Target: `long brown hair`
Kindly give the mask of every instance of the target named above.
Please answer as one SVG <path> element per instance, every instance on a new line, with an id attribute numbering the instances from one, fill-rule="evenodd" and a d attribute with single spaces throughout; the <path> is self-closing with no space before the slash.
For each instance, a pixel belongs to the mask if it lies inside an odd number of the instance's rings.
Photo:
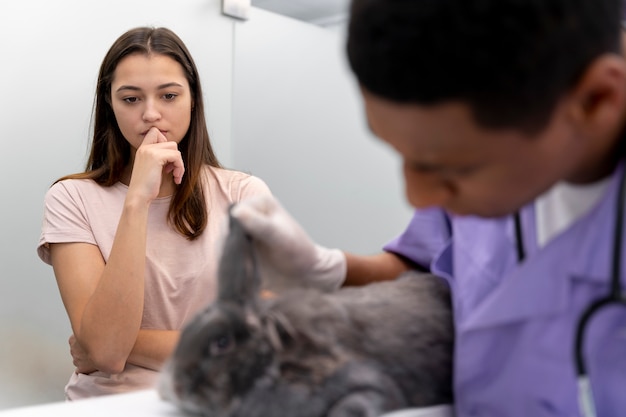
<path id="1" fill-rule="evenodd" d="M 111 106 L 111 86 L 116 67 L 123 58 L 131 54 L 157 54 L 171 57 L 182 66 L 190 87 L 193 105 L 189 130 L 178 145 L 185 165 L 185 174 L 180 185 L 176 189 L 169 207 L 168 218 L 179 233 L 191 240 L 197 238 L 206 228 L 208 211 L 202 185 L 202 166 L 222 167 L 211 146 L 204 114 L 203 97 L 197 68 L 186 46 L 176 34 L 167 28 L 138 27 L 128 31 L 117 39 L 107 53 L 101 65 L 97 82 L 93 120 L 93 141 L 85 172 L 62 177 L 57 182 L 66 179 L 91 179 L 103 186 L 110 186 L 121 180 L 125 166 L 130 162 L 130 145 L 120 131 Z"/>

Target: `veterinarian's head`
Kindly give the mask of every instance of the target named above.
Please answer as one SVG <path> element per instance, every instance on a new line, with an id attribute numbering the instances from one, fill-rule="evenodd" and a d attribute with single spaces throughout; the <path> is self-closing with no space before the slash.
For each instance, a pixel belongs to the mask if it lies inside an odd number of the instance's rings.
<path id="1" fill-rule="evenodd" d="M 457 0 L 354 0 L 351 7 L 347 47 L 349 63 L 361 87 L 367 119 L 373 133 L 391 146 L 403 157 L 407 199 L 416 207 L 439 206 L 453 213 L 498 216 L 514 212 L 560 181 L 582 183 L 594 181 L 611 171 L 616 162 L 615 147 L 624 122 L 626 110 L 626 64 L 620 49 L 621 0 L 495 0 L 479 1 Z"/>

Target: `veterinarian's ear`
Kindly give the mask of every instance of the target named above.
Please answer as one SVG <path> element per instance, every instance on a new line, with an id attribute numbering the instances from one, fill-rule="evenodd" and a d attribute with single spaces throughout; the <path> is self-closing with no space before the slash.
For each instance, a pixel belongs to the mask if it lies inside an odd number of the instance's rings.
<path id="1" fill-rule="evenodd" d="M 247 234 L 237 219 L 230 215 L 229 209 L 229 232 L 225 241 L 218 271 L 218 283 L 219 289 L 218 296 L 218 300 L 235 302 L 239 304 L 253 304 L 259 296 L 260 286 L 260 278 L 252 240 Z"/>
<path id="2" fill-rule="evenodd" d="M 568 114 L 577 134 L 588 141 L 591 147 L 604 146 L 606 139 L 618 136 L 623 128 L 623 115 L 626 108 L 626 63 L 622 57 L 612 54 L 606 54 L 598 57 L 590 64 L 572 89 L 566 100 Z"/>

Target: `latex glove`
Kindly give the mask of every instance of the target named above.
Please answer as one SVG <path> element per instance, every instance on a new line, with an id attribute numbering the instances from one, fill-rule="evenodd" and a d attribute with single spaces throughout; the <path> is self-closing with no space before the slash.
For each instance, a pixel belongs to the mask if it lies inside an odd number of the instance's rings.
<path id="1" fill-rule="evenodd" d="M 263 195 L 250 198 L 237 203 L 231 210 L 231 214 L 238 219 L 247 232 L 252 236 L 257 252 L 264 289 L 277 292 L 292 287 L 313 287 L 326 291 L 332 291 L 338 288 L 346 278 L 346 258 L 342 251 L 323 247 L 314 243 L 305 231 L 282 206 L 274 196 Z"/>

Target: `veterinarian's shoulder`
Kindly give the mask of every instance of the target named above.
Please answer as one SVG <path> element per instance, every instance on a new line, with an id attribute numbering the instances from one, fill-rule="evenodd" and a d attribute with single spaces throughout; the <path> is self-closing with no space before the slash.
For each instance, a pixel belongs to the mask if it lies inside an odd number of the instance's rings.
<path id="1" fill-rule="evenodd" d="M 271 191 L 267 184 L 260 178 L 245 172 L 231 169 L 219 168 L 207 166 L 205 169 L 205 178 L 207 178 L 206 184 L 209 188 L 209 192 L 213 193 L 218 189 L 230 197 L 231 201 L 239 201 L 246 198 L 258 195 L 270 195 Z"/>

